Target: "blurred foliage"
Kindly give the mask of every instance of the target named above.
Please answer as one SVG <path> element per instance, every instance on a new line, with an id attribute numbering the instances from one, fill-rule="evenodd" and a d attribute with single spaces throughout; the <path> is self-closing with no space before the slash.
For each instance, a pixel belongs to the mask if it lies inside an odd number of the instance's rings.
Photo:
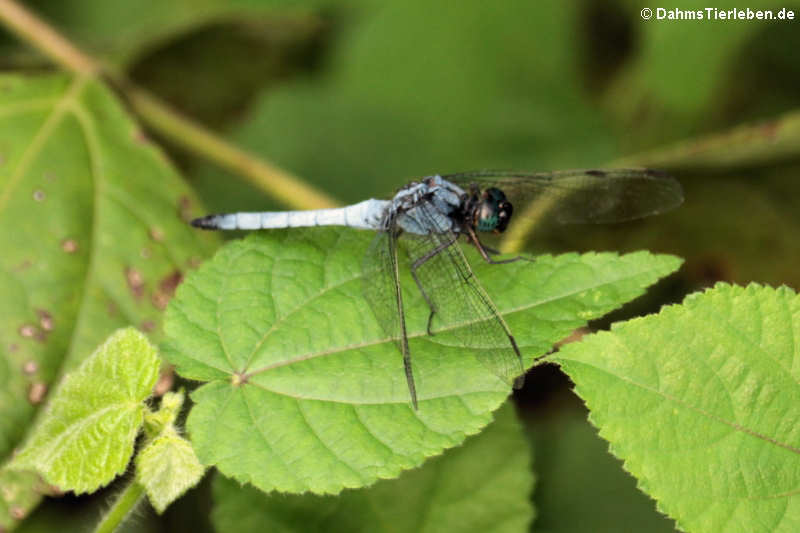
<path id="1" fill-rule="evenodd" d="M 643 21 L 638 12 L 649 3 L 638 0 L 599 0 L 490 3 L 472 0 L 450 4 L 401 1 L 182 0 L 126 2 L 36 0 L 27 3 L 79 44 L 124 71 L 180 109 L 223 132 L 229 139 L 257 152 L 346 201 L 386 194 L 415 175 L 490 167 L 536 169 L 598 166 L 689 137 L 723 131 L 746 122 L 770 120 L 800 107 L 800 69 L 794 53 L 800 46 L 796 23 L 743 21 Z M 601 228 L 571 227 L 556 235 L 536 235 L 532 248 L 551 250 L 630 250 L 642 248 L 684 256 L 687 262 L 678 276 L 625 312 L 645 312 L 718 280 L 800 285 L 797 238 L 800 167 L 785 158 L 743 168 L 675 172 L 686 188 L 686 204 L 678 211 L 647 221 Z M 577 408 L 568 400 L 551 406 L 547 416 L 554 426 L 566 428 L 552 469 L 540 460 L 543 491 L 549 482 L 554 499 L 536 497 L 542 524 L 549 530 L 583 530 L 574 509 L 596 510 L 592 524 L 615 523 L 623 515 L 633 524 L 653 506 L 632 489 L 571 491 L 575 468 L 600 451 L 585 429 L 570 431 Z M 210 210 L 272 208 L 277 204 L 237 178 L 173 149 L 172 154 Z M 6 35 L 0 35 L 0 64 L 6 68 L 41 70 L 49 65 L 39 54 Z M 798 7 L 798 2 L 752 1 L 750 8 Z M 536 438 L 537 456 L 550 456 L 556 445 Z M 555 397 L 569 385 L 548 373 Z M 573 527 L 557 523 L 556 508 L 575 520 Z M 670 7 L 697 9 L 694 1 L 675 0 Z M 660 518 L 654 512 L 639 529 L 652 529 Z M 598 473 L 589 480 L 604 482 L 611 473 Z M 571 498 L 566 505 L 554 501 L 558 495 Z M 533 408 L 531 418 L 540 419 L 543 411 Z M 520 397 L 530 398 L 530 384 Z"/>
<path id="2" fill-rule="evenodd" d="M 206 25 L 187 35 L 179 35 L 169 41 L 167 49 L 159 49 L 142 56 L 131 69 L 130 75 L 188 114 L 216 127 L 225 126 L 245 118 L 251 103 L 258 93 L 288 77 L 312 70 L 317 65 L 330 30 L 330 24 L 316 16 L 276 15 L 271 17 L 263 16 L 251 19 L 232 19 Z M 187 87 L 202 87 L 202 90 L 187 90 Z M 214 83 L 209 80 L 224 80 L 224 83 Z"/>
<path id="3" fill-rule="evenodd" d="M 548 168 L 567 160 L 580 166 L 599 163 L 615 155 L 611 133 L 603 125 L 602 111 L 583 97 L 576 63 L 569 59 L 577 53 L 572 30 L 577 4 L 526 3 L 513 10 L 480 1 L 432 9 L 427 2 L 392 2 L 362 13 L 361 20 L 339 35 L 321 74 L 292 81 L 262 94 L 248 119 L 234 132 L 234 139 L 348 201 L 368 195 L 385 195 L 412 176 L 485 167 Z"/>
<path id="4" fill-rule="evenodd" d="M 125 68 L 141 54 L 161 47 L 173 37 L 182 33 L 193 30 L 212 21 L 229 18 L 246 19 L 264 12 L 271 12 L 277 7 L 290 6 L 297 3 L 281 0 L 139 0 L 135 2 L 105 2 L 101 0 L 72 0 L 61 2 L 53 2 L 46 0 L 30 0 L 24 3 L 41 16 L 52 23 L 69 38 L 79 43 L 89 51 L 103 58 L 118 67 Z M 293 7 L 309 14 L 308 8 Z"/>

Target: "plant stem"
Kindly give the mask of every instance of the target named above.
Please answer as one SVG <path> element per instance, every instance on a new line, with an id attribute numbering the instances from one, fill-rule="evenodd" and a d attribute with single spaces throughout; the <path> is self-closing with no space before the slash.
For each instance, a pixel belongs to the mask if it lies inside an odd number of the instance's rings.
<path id="1" fill-rule="evenodd" d="M 258 188 L 293 208 L 312 209 L 338 205 L 332 198 L 287 172 L 229 143 L 194 121 L 182 115 L 152 94 L 121 76 L 103 67 L 101 62 L 82 51 L 34 14 L 13 0 L 0 0 L 0 20 L 20 37 L 35 47 L 59 65 L 77 74 L 98 78 L 105 75 L 128 101 L 131 107 L 146 124 L 177 145 L 198 156 L 206 159 L 242 177 Z"/>
<path id="2" fill-rule="evenodd" d="M 99 70 L 98 64 L 75 47 L 66 39 L 45 22 L 23 7 L 12 0 L 0 0 L 0 19 L 12 30 L 23 39 L 33 45 L 59 65 L 80 74 L 89 75 L 97 74 Z"/>
<path id="3" fill-rule="evenodd" d="M 643 166 L 667 169 L 706 169 L 721 170 L 766 164 L 772 164 L 779 161 L 800 157 L 800 111 L 794 110 L 769 121 L 753 124 L 747 124 L 735 127 L 727 131 L 687 140 L 662 148 L 615 160 L 612 166 Z"/>
<path id="4" fill-rule="evenodd" d="M 112 533 L 117 528 L 140 501 L 144 493 L 144 487 L 133 479 L 118 497 L 116 501 L 108 512 L 101 520 L 95 530 L 95 533 Z"/>

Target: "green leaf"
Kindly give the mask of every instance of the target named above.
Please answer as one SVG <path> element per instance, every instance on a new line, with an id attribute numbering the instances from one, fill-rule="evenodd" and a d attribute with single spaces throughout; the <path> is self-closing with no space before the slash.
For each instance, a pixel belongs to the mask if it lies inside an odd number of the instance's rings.
<path id="1" fill-rule="evenodd" d="M 170 425 L 143 449 L 136 458 L 136 478 L 139 483 L 144 486 L 150 502 L 160 515 L 169 505 L 197 483 L 203 476 L 204 468 L 199 462 L 189 442 L 178 434 L 174 427 Z"/>
<path id="2" fill-rule="evenodd" d="M 0 528 L 9 528 L 27 517 L 30 512 L 39 502 L 44 494 L 49 493 L 47 486 L 35 472 L 27 471 L 15 471 L 5 467 L 0 470 Z"/>
<path id="3" fill-rule="evenodd" d="M 337 497 L 266 495 L 252 488 L 243 488 L 233 481 L 218 475 L 214 480 L 214 506 L 212 518 L 217 531 L 259 532 L 263 531 L 304 532 L 448 532 L 452 531 L 506 533 L 527 531 L 534 514 L 529 500 L 533 485 L 531 470 L 531 452 L 510 403 L 497 412 L 496 420 L 482 433 L 467 440 L 464 445 L 426 463 L 423 467 L 403 474 L 399 479 L 380 482 L 367 489 L 346 491 Z"/>
<path id="4" fill-rule="evenodd" d="M 797 531 L 800 526 L 800 391 L 800 298 L 788 288 L 773 289 L 752 284 L 746 288 L 719 284 L 714 289 L 688 297 L 683 304 L 664 308 L 659 314 L 615 325 L 610 332 L 601 332 L 562 349 L 555 357 L 576 384 L 576 390 L 591 410 L 591 421 L 600 428 L 600 435 L 611 443 L 610 450 L 625 461 L 625 468 L 639 480 L 639 487 L 657 500 L 659 509 L 671 516 L 686 531 L 766 532 Z"/>
<path id="5" fill-rule="evenodd" d="M 401 357 L 394 342 L 384 336 L 362 295 L 361 262 L 372 235 L 368 232 L 319 228 L 258 234 L 230 244 L 185 281 L 168 309 L 165 327 L 171 339 L 165 354 L 185 378 L 208 382 L 191 395 L 196 403 L 186 424 L 199 459 L 206 465 L 216 465 L 223 473 L 268 491 L 335 493 L 346 487 L 365 486 L 380 478 L 394 477 L 480 430 L 509 393 L 510 386 L 485 369 L 474 356 L 476 351 L 446 345 L 445 336 L 426 336 L 427 310 L 406 269 L 403 275 L 408 330 L 420 405 L 417 413 L 411 407 Z M 615 254 L 541 256 L 533 263 L 523 261 L 501 266 L 485 264 L 468 248 L 475 270 L 513 331 L 528 364 L 576 328 L 641 294 L 644 288 L 677 268 L 680 259 L 640 252 L 619 257 Z"/>
<path id="6" fill-rule="evenodd" d="M 78 366 L 112 331 L 134 323 L 158 341 L 162 311 L 185 270 L 196 264 L 217 239 L 197 233 L 181 219 L 198 213 L 194 196 L 159 150 L 149 143 L 112 94 L 98 82 L 58 75 L 30 77 L 0 74 L 0 303 L 0 457 L 6 457 L 23 437 L 39 405 L 58 376 Z M 9 527 L 4 515 L 0 499 L 0 526 Z"/>
<path id="7" fill-rule="evenodd" d="M 109 482 L 124 471 L 133 452 L 134 442 L 143 421 L 144 401 L 149 396 L 156 381 L 160 362 L 155 350 L 143 334 L 132 327 L 116 332 L 72 373 L 67 376 L 57 391 L 41 421 L 27 443 L 11 462 L 11 468 L 36 470 L 50 483 L 64 490 L 71 490 L 78 494 L 93 491 Z"/>

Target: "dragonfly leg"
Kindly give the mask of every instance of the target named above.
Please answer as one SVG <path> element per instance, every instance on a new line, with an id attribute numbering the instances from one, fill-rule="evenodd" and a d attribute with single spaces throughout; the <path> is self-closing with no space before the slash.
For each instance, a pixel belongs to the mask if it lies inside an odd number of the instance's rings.
<path id="1" fill-rule="evenodd" d="M 502 253 L 498 250 L 490 247 L 481 242 L 481 245 L 484 249 L 489 255 L 499 255 Z"/>
<path id="2" fill-rule="evenodd" d="M 403 359 L 404 369 L 411 398 L 413 407 L 415 411 L 418 410 L 418 405 L 416 391 L 411 362 L 410 354 L 406 343 L 405 349 L 403 355 Z"/>
<path id="3" fill-rule="evenodd" d="M 426 302 L 430 310 L 430 312 L 427 324 L 427 335 L 433 335 L 431 328 L 433 318 L 436 312 L 436 309 L 432 301 L 424 289 L 417 275 L 416 270 L 426 262 L 431 259 L 456 242 L 457 236 L 452 239 L 442 243 L 435 248 L 413 262 L 410 268 L 411 274 L 419 290 Z"/>
<path id="4" fill-rule="evenodd" d="M 475 232 L 473 228 L 468 228 L 468 233 L 469 239 L 475 246 L 482 257 L 487 263 L 494 264 L 505 264 L 515 262 L 521 260 L 534 262 L 534 259 L 523 256 L 517 256 L 512 258 L 501 260 L 496 260 L 491 257 L 491 255 L 498 255 L 500 252 L 484 245 L 480 240 Z"/>
<path id="5" fill-rule="evenodd" d="M 400 232 L 395 229 L 391 231 L 390 238 L 387 239 L 389 247 L 388 253 L 391 263 L 392 283 L 396 300 L 397 316 L 399 320 L 400 330 L 401 335 L 400 342 L 400 347 L 403 359 L 404 370 L 411 399 L 414 411 L 418 410 L 418 403 L 409 346 L 408 343 L 402 294 L 399 279 L 396 242 Z M 393 228 L 393 221 L 390 221 L 389 226 Z"/>

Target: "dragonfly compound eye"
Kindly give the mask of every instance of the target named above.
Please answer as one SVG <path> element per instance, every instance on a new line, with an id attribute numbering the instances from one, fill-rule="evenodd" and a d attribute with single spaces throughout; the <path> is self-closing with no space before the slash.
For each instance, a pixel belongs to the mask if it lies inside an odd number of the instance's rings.
<path id="1" fill-rule="evenodd" d="M 476 224 L 476 228 L 480 231 L 488 231 L 503 232 L 506 228 L 511 217 L 513 210 L 512 205 L 507 201 L 504 193 L 500 190 L 496 188 L 490 188 L 483 192 L 483 197 L 478 209 Z"/>

